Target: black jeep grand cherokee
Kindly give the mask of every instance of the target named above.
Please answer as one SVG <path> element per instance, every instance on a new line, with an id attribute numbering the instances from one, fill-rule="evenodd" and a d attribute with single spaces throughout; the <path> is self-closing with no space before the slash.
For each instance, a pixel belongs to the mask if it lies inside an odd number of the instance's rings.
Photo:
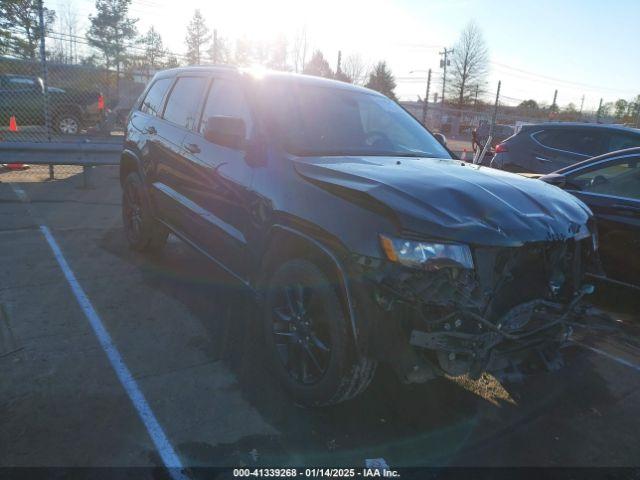
<path id="1" fill-rule="evenodd" d="M 429 132 L 393 101 L 375 92 L 344 83 L 305 76 L 219 67 L 195 67 L 162 71 L 155 76 L 130 116 L 121 162 L 124 232 L 135 250 L 159 249 L 170 231 L 213 260 L 255 292 L 263 309 L 264 338 L 279 379 L 301 404 L 325 405 L 350 399 L 368 387 L 378 362 L 388 362 L 406 382 L 422 382 L 443 374 L 479 376 L 482 372 L 513 368 L 534 357 L 551 366 L 566 339 L 581 296 L 591 288 L 582 284 L 583 265 L 596 258 L 591 211 L 575 197 L 542 182 L 456 160 Z"/>

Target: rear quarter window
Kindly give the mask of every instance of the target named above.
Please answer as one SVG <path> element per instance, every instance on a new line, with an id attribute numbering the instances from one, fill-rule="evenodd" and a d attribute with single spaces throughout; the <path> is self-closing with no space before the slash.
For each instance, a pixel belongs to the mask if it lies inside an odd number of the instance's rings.
<path id="1" fill-rule="evenodd" d="M 612 133 L 607 136 L 606 152 L 608 152 L 631 148 L 636 147 L 640 147 L 640 136 L 635 136 L 631 134 L 619 133 Z"/>
<path id="2" fill-rule="evenodd" d="M 588 156 L 594 156 L 603 152 L 602 147 L 602 137 L 600 133 L 594 130 L 589 130 L 585 129 L 581 130 L 557 129 L 559 130 L 543 130 L 533 134 L 533 138 L 539 143 L 547 147 L 572 153 L 582 154 Z"/>
<path id="3" fill-rule="evenodd" d="M 139 109 L 144 113 L 154 116 L 159 116 L 162 106 L 163 100 L 170 85 L 173 79 L 171 78 L 163 78 L 155 81 L 148 91 Z"/>

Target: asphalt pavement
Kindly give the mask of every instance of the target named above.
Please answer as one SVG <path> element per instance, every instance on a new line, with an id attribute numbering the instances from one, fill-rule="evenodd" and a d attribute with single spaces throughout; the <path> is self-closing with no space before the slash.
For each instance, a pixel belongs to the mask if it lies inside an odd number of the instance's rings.
<path id="1" fill-rule="evenodd" d="M 165 252 L 157 256 L 141 255 L 127 248 L 120 220 L 120 192 L 117 167 L 101 167 L 94 172 L 94 188 L 84 189 L 80 173 L 53 182 L 18 174 L 0 174 L 0 466 L 142 466 L 162 468 L 172 451 L 181 466 L 364 466 L 365 459 L 382 458 L 391 466 L 638 466 L 640 459 L 640 338 L 637 300 L 633 293 L 601 287 L 587 323 L 601 330 L 576 329 L 573 345 L 565 350 L 566 366 L 559 371 L 539 374 L 520 381 L 501 382 L 487 375 L 478 381 L 444 378 L 419 386 L 401 385 L 386 368 L 380 368 L 369 391 L 354 400 L 331 408 L 305 409 L 294 405 L 274 380 L 266 363 L 254 301 L 239 284 L 177 239 L 171 238 Z"/>

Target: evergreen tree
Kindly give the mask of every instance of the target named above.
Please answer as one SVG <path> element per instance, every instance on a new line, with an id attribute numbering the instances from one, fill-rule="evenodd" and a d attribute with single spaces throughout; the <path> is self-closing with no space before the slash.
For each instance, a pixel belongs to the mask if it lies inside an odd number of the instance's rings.
<path id="1" fill-rule="evenodd" d="M 316 50 L 309 61 L 304 67 L 303 72 L 305 74 L 323 77 L 328 78 L 333 78 L 334 74 L 328 62 L 325 58 L 321 51 Z"/>
<path id="2" fill-rule="evenodd" d="M 180 63 L 177 58 L 174 54 L 169 54 L 166 59 L 165 66 L 167 68 L 175 68 L 180 66 Z"/>
<path id="3" fill-rule="evenodd" d="M 147 33 L 139 40 L 144 49 L 144 53 L 143 64 L 147 66 L 149 70 L 156 70 L 164 67 L 165 63 L 166 52 L 161 35 L 157 32 L 153 26 L 151 26 Z"/>
<path id="4" fill-rule="evenodd" d="M 189 64 L 195 65 L 200 64 L 203 59 L 204 54 L 207 50 L 207 45 L 211 39 L 211 35 L 204 18 L 199 9 L 196 9 L 192 18 L 187 28 L 187 33 L 185 41 L 187 45 L 187 60 Z"/>
<path id="5" fill-rule="evenodd" d="M 227 39 L 223 37 L 216 34 L 214 29 L 214 38 L 212 42 L 208 53 L 213 64 L 226 64 L 233 63 L 231 54 Z"/>
<path id="6" fill-rule="evenodd" d="M 97 0 L 95 5 L 97 14 L 89 16 L 91 25 L 87 33 L 88 43 L 101 52 L 108 70 L 115 65 L 117 73 L 117 83 L 119 86 L 119 78 L 122 65 L 128 61 L 126 43 L 134 39 L 137 33 L 136 24 L 137 20 L 128 17 L 131 0 Z"/>
<path id="7" fill-rule="evenodd" d="M 38 6 L 37 0 L 0 0 L 0 54 L 7 54 L 26 59 L 34 60 L 39 57 L 40 29 Z M 49 32 L 56 16 L 54 10 L 50 10 L 45 7 L 43 11 L 44 15 L 45 33 Z"/>
<path id="8" fill-rule="evenodd" d="M 373 69 L 369 76 L 369 79 L 365 87 L 375 90 L 396 101 L 398 101 L 394 91 L 396 86 L 395 80 L 391 72 L 384 61 L 380 61 Z"/>

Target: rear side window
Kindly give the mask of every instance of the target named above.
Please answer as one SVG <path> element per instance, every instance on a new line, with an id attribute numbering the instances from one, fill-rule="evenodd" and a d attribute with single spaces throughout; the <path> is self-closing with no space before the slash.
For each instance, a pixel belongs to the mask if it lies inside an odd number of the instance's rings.
<path id="1" fill-rule="evenodd" d="M 636 147 L 640 147 L 640 137 L 622 133 L 612 133 L 607 136 L 606 152 L 614 151 Z"/>
<path id="2" fill-rule="evenodd" d="M 569 130 L 561 129 L 559 130 L 544 130 L 533 135 L 538 142 L 547 147 L 574 153 L 590 156 L 595 156 L 602 152 L 602 138 L 599 132 L 592 130 Z"/>
<path id="3" fill-rule="evenodd" d="M 163 100 L 167 90 L 171 84 L 172 78 L 165 78 L 158 80 L 152 85 L 144 99 L 140 108 L 141 112 L 154 116 L 158 116 L 161 110 Z"/>
<path id="4" fill-rule="evenodd" d="M 171 92 L 165 108 L 163 118 L 179 126 L 192 130 L 196 129 L 199 119 L 199 109 L 204 91 L 208 78 L 202 77 L 180 77 Z"/>

